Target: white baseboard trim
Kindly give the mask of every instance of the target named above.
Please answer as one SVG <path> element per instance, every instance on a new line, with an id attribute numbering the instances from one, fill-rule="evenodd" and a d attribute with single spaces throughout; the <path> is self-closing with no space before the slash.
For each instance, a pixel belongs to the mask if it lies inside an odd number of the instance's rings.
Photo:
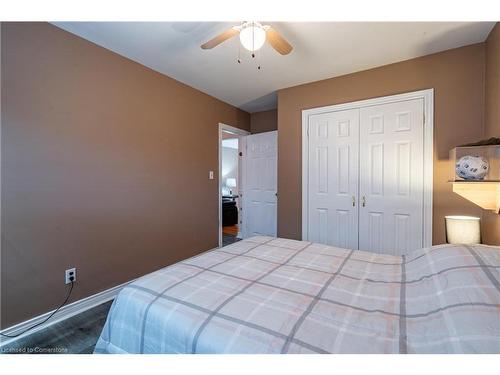
<path id="1" fill-rule="evenodd" d="M 115 298 L 121 289 L 134 280 L 132 280 L 90 296 L 71 303 L 62 307 L 54 316 L 45 323 L 15 338 L 9 338 L 0 336 L 0 347 L 6 345 L 52 325 L 62 321 Z M 12 326 L 0 331 L 2 334 L 11 335 L 15 335 L 22 332 L 30 327 L 39 323 L 48 317 L 54 310 L 48 312 Z"/>

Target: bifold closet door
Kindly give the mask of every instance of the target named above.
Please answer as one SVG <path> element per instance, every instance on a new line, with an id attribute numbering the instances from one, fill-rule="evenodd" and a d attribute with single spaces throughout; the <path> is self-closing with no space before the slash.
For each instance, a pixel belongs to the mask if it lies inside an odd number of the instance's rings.
<path id="1" fill-rule="evenodd" d="M 308 240 L 345 248 L 358 249 L 358 204 L 357 199 L 358 189 L 359 117 L 359 109 L 340 111 L 309 116 L 308 179 Z"/>
<path id="2" fill-rule="evenodd" d="M 399 255 L 423 247 L 423 163 L 424 159 L 423 128 L 423 99 L 418 99 L 381 105 L 360 108 L 360 183 L 359 194 L 360 198 L 359 217 L 359 249 L 381 253 Z"/>

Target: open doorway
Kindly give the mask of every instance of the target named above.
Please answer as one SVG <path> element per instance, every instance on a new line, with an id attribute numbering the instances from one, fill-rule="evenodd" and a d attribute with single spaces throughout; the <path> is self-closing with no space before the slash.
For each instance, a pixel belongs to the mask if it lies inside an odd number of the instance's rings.
<path id="1" fill-rule="evenodd" d="M 242 239 L 242 199 L 241 194 L 242 172 L 242 163 L 241 152 L 244 141 L 244 137 L 250 133 L 246 131 L 223 124 L 219 124 L 219 228 L 219 247 L 228 245 Z"/>

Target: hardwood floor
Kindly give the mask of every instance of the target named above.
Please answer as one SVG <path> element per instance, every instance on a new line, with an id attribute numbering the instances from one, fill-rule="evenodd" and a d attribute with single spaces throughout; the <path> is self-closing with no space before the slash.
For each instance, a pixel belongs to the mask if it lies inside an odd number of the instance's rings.
<path id="1" fill-rule="evenodd" d="M 223 233 L 223 246 L 226 246 L 238 241 L 242 240 L 241 239 L 236 237 L 236 235 L 229 234 Z"/>
<path id="2" fill-rule="evenodd" d="M 223 229 L 223 234 L 227 234 L 237 236 L 238 232 L 238 225 L 236 224 L 232 226 L 224 226 Z"/>
<path id="3" fill-rule="evenodd" d="M 70 318 L 27 336 L 5 346 L 0 348 L 0 353 L 5 354 L 91 354 L 98 339 L 112 303 L 112 300 Z"/>

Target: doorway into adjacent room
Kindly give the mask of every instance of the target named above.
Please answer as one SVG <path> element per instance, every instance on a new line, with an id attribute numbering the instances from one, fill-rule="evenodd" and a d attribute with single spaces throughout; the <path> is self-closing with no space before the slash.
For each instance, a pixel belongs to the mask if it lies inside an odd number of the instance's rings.
<path id="1" fill-rule="evenodd" d="M 219 246 L 225 246 L 235 242 L 242 238 L 242 216 L 241 212 L 242 208 L 241 190 L 242 174 L 242 168 L 241 149 L 242 145 L 241 138 L 249 134 L 249 132 L 223 124 L 219 124 L 219 199 Z"/>
<path id="2" fill-rule="evenodd" d="M 276 236 L 277 231 L 277 131 L 265 132 L 251 135 L 246 131 L 223 124 L 219 124 L 219 247 L 231 244 L 241 239 L 253 236 Z"/>

